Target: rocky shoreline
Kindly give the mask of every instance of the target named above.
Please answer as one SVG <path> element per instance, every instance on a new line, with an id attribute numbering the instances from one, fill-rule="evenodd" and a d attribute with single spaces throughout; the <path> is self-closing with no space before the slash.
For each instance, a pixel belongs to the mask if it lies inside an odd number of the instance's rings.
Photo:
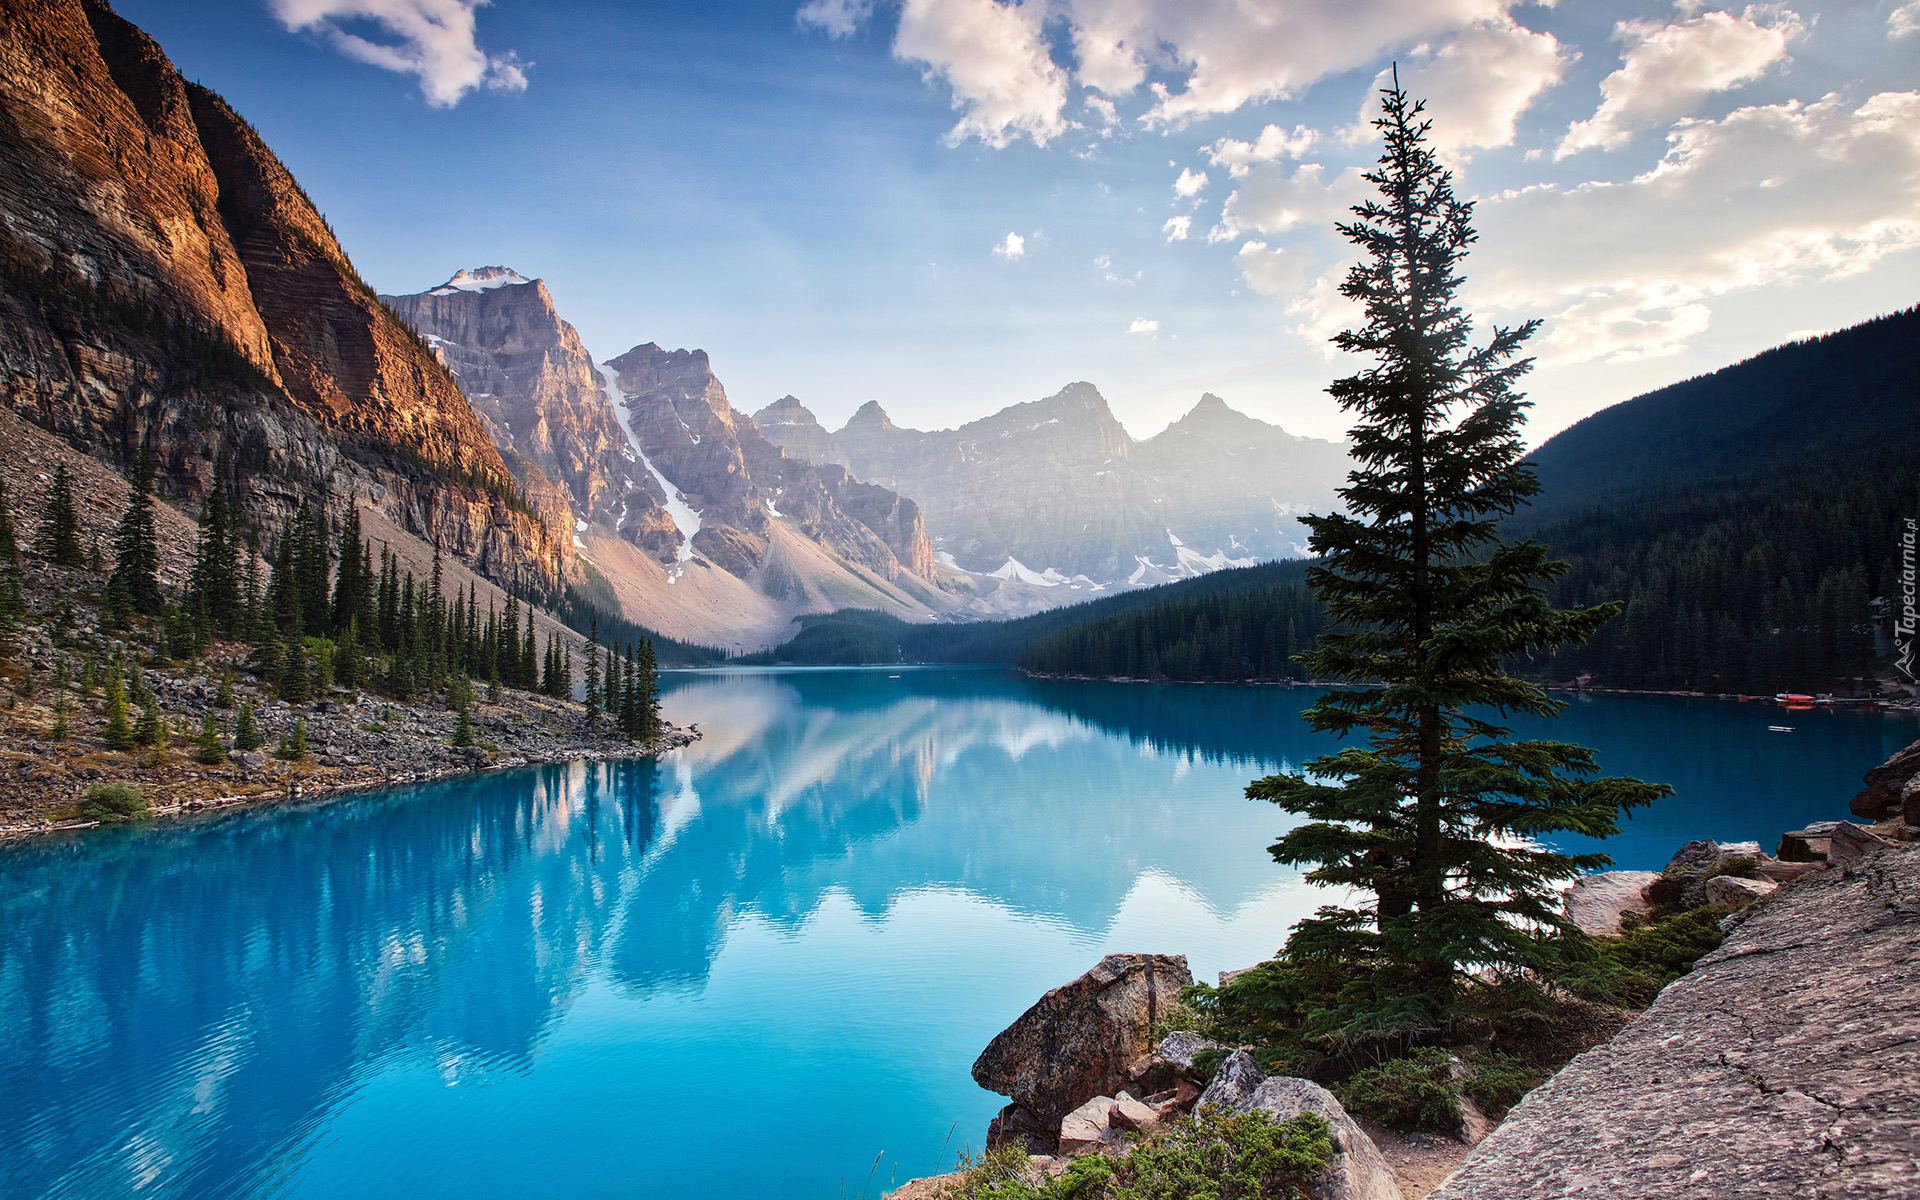
<path id="1" fill-rule="evenodd" d="M 604 717 L 589 729 L 583 704 L 502 687 L 498 702 L 488 702 L 484 686 L 475 688 L 470 713 L 474 745 L 455 746 L 459 714 L 442 699 L 402 702 L 346 692 L 299 705 L 271 699 L 243 672 L 240 645 L 215 645 L 197 666 L 142 666 L 140 676 L 174 730 L 170 746 L 106 749 L 80 696 L 68 700 L 69 737 L 55 740 L 58 698 L 47 677 L 55 649 L 45 631 L 29 627 L 15 661 L 39 678 L 29 694 L 15 682 L 0 715 L 0 839 L 98 825 L 78 815 L 88 788 L 118 784 L 138 789 L 150 816 L 161 817 L 212 808 L 325 795 L 538 763 L 645 756 L 688 744 L 701 736 L 697 726 L 682 728 L 663 721 L 661 737 L 647 745 L 620 736 Z M 221 674 L 228 674 L 232 705 L 250 703 L 262 746 L 211 764 L 196 761 L 194 743 L 180 732 L 196 729 L 209 711 L 223 727 L 232 724 L 236 710 L 219 706 Z M 299 726 L 309 749 L 297 758 L 276 757 L 273 750 Z"/>
<path id="2" fill-rule="evenodd" d="M 1920 1003 L 1920 741 L 1868 772 L 1851 811 L 1875 824 L 1825 820 L 1784 834 L 1772 855 L 1753 843 L 1690 842 L 1660 872 L 1624 871 L 1585 876 L 1567 891 L 1566 916 L 1592 937 L 1616 938 L 1654 912 L 1727 911 L 1718 924 L 1727 938 L 1629 1020 L 1617 1019 L 1497 1122 L 1462 1094 L 1459 1127 L 1450 1135 L 1403 1133 L 1348 1113 L 1330 1091 L 1308 1079 L 1266 1076 L 1245 1047 L 1224 1047 L 1194 1032 L 1159 1033 L 1191 978 L 1184 955 L 1115 954 L 1043 997 L 988 1045 L 972 1068 L 975 1082 L 1010 1099 L 986 1130 L 985 1146 L 1024 1153 L 1027 1188 L 1042 1189 L 1084 1155 L 1123 1155 L 1209 1104 L 1229 1113 L 1263 1112 L 1277 1122 L 1312 1113 L 1332 1130 L 1334 1154 L 1311 1184 L 1312 1200 L 1538 1200 L 1606 1192 L 1636 1197 L 1920 1197 L 1920 1051 L 1911 1034 Z M 971 1194 L 964 1170 L 909 1181 L 888 1194 L 895 1200 L 937 1200 Z"/>

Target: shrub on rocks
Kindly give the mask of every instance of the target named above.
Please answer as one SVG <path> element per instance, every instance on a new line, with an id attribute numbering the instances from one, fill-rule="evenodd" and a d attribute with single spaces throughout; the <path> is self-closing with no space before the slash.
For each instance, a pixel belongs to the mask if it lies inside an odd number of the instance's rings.
<path id="1" fill-rule="evenodd" d="M 1452 1059 L 1446 1050 L 1430 1047 L 1358 1072 L 1332 1090 L 1345 1108 L 1397 1129 L 1448 1133 L 1461 1124 L 1460 1085 L 1454 1080 Z"/>
<path id="2" fill-rule="evenodd" d="M 150 808 L 140 791 L 132 786 L 120 784 L 94 784 L 87 789 L 79 809 L 79 818 L 104 824 L 115 824 L 145 819 L 151 815 Z"/>
<path id="3" fill-rule="evenodd" d="M 1161 1137 L 1136 1142 L 1130 1152 L 1117 1156 L 1090 1154 L 1076 1159 L 1059 1175 L 1048 1179 L 1018 1147 L 1005 1146 L 963 1163 L 964 1174 L 948 1194 L 951 1200 L 1183 1200 L 1196 1196 L 1219 1200 L 1307 1200 L 1313 1182 L 1335 1154 L 1328 1122 L 1310 1112 L 1279 1122 L 1258 1108 L 1239 1114 L 1208 1106 L 1189 1119 L 1176 1120 Z"/>

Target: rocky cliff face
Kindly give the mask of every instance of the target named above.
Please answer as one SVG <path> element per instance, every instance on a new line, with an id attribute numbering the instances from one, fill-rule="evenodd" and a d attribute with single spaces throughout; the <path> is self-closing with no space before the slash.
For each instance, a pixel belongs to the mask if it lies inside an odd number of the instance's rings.
<path id="1" fill-rule="evenodd" d="M 1344 447 L 1293 435 L 1238 413 L 1211 394 L 1166 432 L 1141 443 L 1129 437 L 1092 384 L 1075 383 L 1048 399 L 1021 404 L 951 431 L 927 432 L 897 427 L 877 403 L 867 403 L 841 430 L 827 435 L 807 410 L 790 396 L 755 415 L 763 433 L 796 457 L 845 462 L 855 476 L 910 496 L 921 504 L 934 547 L 966 570 L 1047 586 L 1083 576 L 1093 584 L 1150 583 L 1304 552 L 1300 513 L 1328 507 L 1347 468 Z"/>
<path id="2" fill-rule="evenodd" d="M 669 483 L 693 515 L 690 548 L 737 577 L 746 578 L 768 563 L 773 535 L 769 525 L 779 521 L 840 558 L 890 583 L 926 585 L 934 572 L 933 554 L 916 506 L 889 491 L 856 482 L 838 467 L 821 468 L 787 455 L 730 403 L 703 350 L 665 350 L 648 342 L 605 364 L 615 375 L 628 422 L 647 466 Z"/>
<path id="3" fill-rule="evenodd" d="M 570 538 L 576 520 L 600 525 L 634 543 L 662 563 L 672 563 L 677 542 L 663 489 L 639 463 L 606 393 L 603 378 L 573 326 L 561 318 L 546 286 L 502 266 L 458 271 L 447 283 L 418 294 L 381 297 L 385 303 L 432 344 L 501 449 L 522 490 L 554 514 Z"/>
<path id="4" fill-rule="evenodd" d="M 819 424 L 814 414 L 792 395 L 787 395 L 753 414 L 754 424 L 772 441 L 786 450 L 791 456 L 821 466 L 834 465 L 850 469 L 850 461 L 845 451 L 838 446 L 829 432 Z"/>
<path id="5" fill-rule="evenodd" d="M 0 338 L 0 384 L 15 412 L 102 460 L 125 465 L 145 442 L 157 459 L 162 491 L 191 502 L 213 487 L 214 462 L 224 457 L 251 513 L 270 527 L 304 496 L 353 491 L 410 531 L 435 539 L 500 581 L 551 587 L 569 568 L 570 549 L 519 504 L 505 464 L 479 420 L 427 347 L 378 302 L 300 187 L 248 125 L 215 94 L 183 80 L 153 40 L 96 0 L 21 0 L 0 9 Z"/>

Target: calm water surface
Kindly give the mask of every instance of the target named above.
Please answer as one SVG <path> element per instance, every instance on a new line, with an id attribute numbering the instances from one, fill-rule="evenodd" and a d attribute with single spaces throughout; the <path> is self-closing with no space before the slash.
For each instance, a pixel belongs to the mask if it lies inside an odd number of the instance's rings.
<path id="1" fill-rule="evenodd" d="M 1286 815 L 1240 798 L 1245 781 L 1328 749 L 1296 720 L 1311 691 L 1033 682 L 994 671 L 909 670 L 669 675 L 666 711 L 707 736 L 662 760 L 531 769 L 338 801 L 0 847 L 0 1194 L 9 1197 L 797 1197 L 878 1196 L 893 1180 L 946 1168 L 1001 1102 L 971 1084 L 967 1067 L 986 1041 L 1034 999 L 1113 949 L 1187 953 L 1199 978 L 1266 956 L 1317 897 L 1264 854 Z M 1817 816 L 1842 816 L 1861 772 L 1916 736 L 1911 718 L 1764 708 L 1651 696 L 1579 700 L 1551 732 L 1598 747 L 1606 768 L 1672 783 L 1678 793 L 1608 846 L 1622 866 L 1655 867 L 1685 838 L 1762 839 Z"/>

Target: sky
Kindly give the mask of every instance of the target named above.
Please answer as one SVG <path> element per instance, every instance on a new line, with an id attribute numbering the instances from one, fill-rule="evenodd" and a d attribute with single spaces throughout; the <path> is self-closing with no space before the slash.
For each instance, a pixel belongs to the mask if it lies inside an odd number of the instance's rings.
<path id="1" fill-rule="evenodd" d="M 1088 380 L 1136 437 L 1152 436 L 1208 392 L 1295 433 L 1338 438 L 1351 422 L 1323 390 L 1359 365 L 1327 344 L 1352 314 L 1336 290 L 1353 255 L 1333 227 L 1360 198 L 1379 144 L 1366 120 L 1389 68 L 1430 107 L 1434 143 L 1475 205 L 1480 240 L 1465 263 L 1464 301 L 1482 327 L 1539 318 L 1530 441 L 1644 391 L 1920 301 L 1920 0 L 1797 0 L 1735 8 L 1641 0 L 1516 4 L 1501 0 L 699 0 L 118 0 L 118 10 L 153 34 L 185 74 L 219 91 L 253 122 L 329 218 L 364 277 L 382 292 L 424 291 L 461 269 L 500 264 L 543 279 L 598 360 L 645 342 L 706 350 L 735 407 L 751 412 L 791 392 L 833 429 L 874 399 L 901 425 L 945 428 Z"/>

